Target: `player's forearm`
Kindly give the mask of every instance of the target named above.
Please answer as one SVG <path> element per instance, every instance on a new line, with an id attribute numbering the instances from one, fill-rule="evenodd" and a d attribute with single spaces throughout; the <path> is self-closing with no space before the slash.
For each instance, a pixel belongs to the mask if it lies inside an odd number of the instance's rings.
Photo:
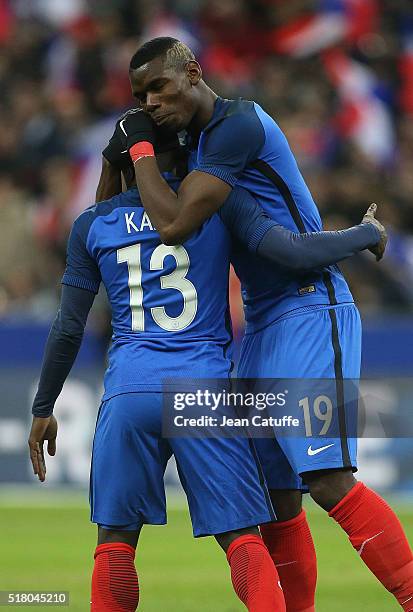
<path id="1" fill-rule="evenodd" d="M 161 174 L 155 157 L 145 157 L 135 163 L 135 172 L 136 182 L 143 205 L 147 213 L 162 239 L 167 235 L 167 231 L 171 224 L 178 218 L 180 205 L 177 195 L 169 186 L 164 179 Z"/>
<path id="2" fill-rule="evenodd" d="M 96 193 L 96 202 L 100 202 L 109 199 L 122 192 L 122 187 L 121 174 L 119 169 L 109 163 L 103 155 L 102 158 L 102 169 Z"/>
<path id="3" fill-rule="evenodd" d="M 78 353 L 82 340 L 82 336 L 75 337 L 67 335 L 61 332 L 59 322 L 57 317 L 50 331 L 45 350 L 38 390 L 35 397 L 32 409 L 32 415 L 40 417 L 48 417 L 53 413 L 54 405 L 60 393 L 74 363 Z"/>
<path id="4" fill-rule="evenodd" d="M 278 225 L 268 229 L 256 249 L 257 254 L 278 264 L 294 270 L 305 270 L 332 265 L 376 244 L 380 239 L 380 235 L 377 229 L 370 223 L 364 223 L 345 230 L 296 234 Z"/>
<path id="5" fill-rule="evenodd" d="M 206 219 L 216 212 L 226 195 L 222 196 L 213 184 L 213 190 L 207 194 L 203 188 L 204 174 L 193 172 L 184 179 L 178 192 L 174 192 L 165 181 L 159 171 L 157 163 L 153 157 L 146 157 L 135 163 L 135 172 L 137 184 L 143 205 L 151 220 L 160 235 L 162 242 L 167 245 L 173 245 L 180 244 L 199 228 Z M 220 185 L 222 190 L 222 181 L 217 181 Z"/>
<path id="6" fill-rule="evenodd" d="M 34 416 L 45 417 L 52 415 L 55 402 L 59 395 L 75 361 L 82 341 L 86 320 L 94 299 L 94 293 L 79 288 L 63 285 L 61 304 L 55 320 L 51 328 L 45 349 L 38 389 L 33 403 L 32 412 Z"/>

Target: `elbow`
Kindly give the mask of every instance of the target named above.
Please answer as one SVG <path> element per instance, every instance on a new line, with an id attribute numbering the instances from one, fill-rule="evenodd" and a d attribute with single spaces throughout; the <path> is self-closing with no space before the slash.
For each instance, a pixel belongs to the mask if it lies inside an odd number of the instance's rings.
<path id="1" fill-rule="evenodd" d="M 311 262 L 301 260 L 299 261 L 293 261 L 292 264 L 292 270 L 296 272 L 307 272 L 313 269 L 314 269 L 315 265 L 311 264 Z"/>
<path id="2" fill-rule="evenodd" d="M 65 329 L 62 329 L 60 335 L 62 340 L 67 343 L 73 345 L 78 346 L 81 344 L 84 334 L 84 328 L 71 328 L 69 327 Z"/>
<path id="3" fill-rule="evenodd" d="M 294 256 L 289 257 L 284 259 L 281 263 L 281 265 L 291 272 L 304 272 L 312 268 L 304 261 Z"/>
<path id="4" fill-rule="evenodd" d="M 160 230 L 158 230 L 162 243 L 168 246 L 174 246 L 182 244 L 186 237 L 182 231 L 177 227 L 172 224 Z"/>
<path id="5" fill-rule="evenodd" d="M 176 234 L 167 230 L 160 232 L 160 237 L 163 244 L 167 246 L 175 246 L 181 243 L 181 242 Z"/>
<path id="6" fill-rule="evenodd" d="M 320 266 L 315 262 L 312 263 L 307 261 L 306 262 L 302 261 L 298 262 L 294 262 L 293 271 L 297 273 L 305 273 L 310 272 L 310 271 L 319 269 Z"/>
<path id="7" fill-rule="evenodd" d="M 285 267 L 291 272 L 298 273 L 303 272 L 307 272 L 315 268 L 317 266 L 311 262 L 300 259 L 296 259 L 292 258 L 285 262 Z"/>

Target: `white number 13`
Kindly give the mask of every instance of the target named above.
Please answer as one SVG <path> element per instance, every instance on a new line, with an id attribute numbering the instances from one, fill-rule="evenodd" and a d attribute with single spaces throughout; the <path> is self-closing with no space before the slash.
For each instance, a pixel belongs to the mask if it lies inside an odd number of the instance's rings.
<path id="1" fill-rule="evenodd" d="M 178 317 L 170 317 L 163 306 L 151 307 L 151 313 L 152 317 L 158 326 L 167 331 L 181 331 L 190 325 L 196 315 L 198 301 L 196 289 L 190 280 L 186 278 L 190 263 L 188 253 L 182 245 L 172 247 L 161 244 L 154 250 L 150 259 L 150 270 L 162 270 L 165 258 L 169 255 L 173 256 L 177 264 L 175 270 L 169 274 L 160 277 L 160 283 L 161 289 L 175 289 L 183 295 L 184 308 Z M 130 305 L 132 316 L 132 330 L 137 332 L 144 331 L 143 291 L 142 284 L 141 249 L 141 244 L 136 244 L 117 250 L 117 264 L 128 263 L 128 284 L 130 292 Z"/>

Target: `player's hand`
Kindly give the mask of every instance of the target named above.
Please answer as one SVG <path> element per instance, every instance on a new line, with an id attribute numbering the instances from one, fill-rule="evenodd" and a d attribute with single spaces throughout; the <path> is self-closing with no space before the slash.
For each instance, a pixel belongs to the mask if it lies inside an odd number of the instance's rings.
<path id="1" fill-rule="evenodd" d="M 144 112 L 137 109 L 132 109 L 120 117 L 116 124 L 114 132 L 107 146 L 102 153 L 106 160 L 112 165 L 123 171 L 133 166 L 128 150 L 127 137 L 125 130 L 129 129 L 133 114 Z M 145 115 L 151 126 L 153 133 L 154 143 L 153 141 L 155 155 L 179 146 L 179 140 L 177 134 L 162 126 L 158 127 L 147 115 Z"/>
<path id="2" fill-rule="evenodd" d="M 47 439 L 47 451 L 50 456 L 54 456 L 56 452 L 56 441 L 58 425 L 55 417 L 52 415 L 49 417 L 33 417 L 33 420 L 28 442 L 30 453 L 30 457 L 32 464 L 34 473 L 42 483 L 44 482 L 46 474 L 46 465 L 44 455 L 44 443 Z"/>
<path id="3" fill-rule="evenodd" d="M 388 239 L 386 229 L 375 217 L 377 210 L 377 205 L 374 203 L 372 203 L 367 210 L 367 211 L 363 218 L 362 223 L 370 223 L 374 225 L 379 231 L 380 235 L 380 239 L 378 243 L 368 249 L 376 256 L 376 261 L 380 261 L 384 254 Z"/>
<path id="4" fill-rule="evenodd" d="M 148 114 L 147 114 L 141 109 L 134 108 L 127 111 L 119 120 L 119 128 L 118 132 L 125 149 L 129 150 L 134 144 L 141 142 L 148 142 L 155 146 L 155 124 Z"/>

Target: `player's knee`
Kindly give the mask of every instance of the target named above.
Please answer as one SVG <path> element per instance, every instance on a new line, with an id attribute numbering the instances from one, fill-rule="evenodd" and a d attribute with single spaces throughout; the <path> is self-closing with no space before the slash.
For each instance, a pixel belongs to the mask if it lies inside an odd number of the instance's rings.
<path id="1" fill-rule="evenodd" d="M 302 494 L 300 490 L 270 490 L 271 501 L 278 521 L 287 521 L 293 519 L 301 512 L 302 506 Z"/>
<path id="2" fill-rule="evenodd" d="M 115 543 L 119 542 L 128 544 L 136 549 L 140 531 L 111 530 L 98 526 L 98 545 L 102 544 L 111 543 Z"/>
<path id="3" fill-rule="evenodd" d="M 345 470 L 326 470 L 310 472 L 303 475 L 303 480 L 308 486 L 312 499 L 326 511 L 332 510 L 347 494 L 357 482 L 353 475 L 351 469 Z"/>
<path id="4" fill-rule="evenodd" d="M 242 536 L 247 535 L 255 535 L 260 536 L 259 531 L 257 526 L 253 526 L 253 527 L 242 529 L 236 531 L 232 531 L 219 534 L 217 534 L 214 536 L 216 540 L 223 550 L 226 552 L 233 541 Z"/>

